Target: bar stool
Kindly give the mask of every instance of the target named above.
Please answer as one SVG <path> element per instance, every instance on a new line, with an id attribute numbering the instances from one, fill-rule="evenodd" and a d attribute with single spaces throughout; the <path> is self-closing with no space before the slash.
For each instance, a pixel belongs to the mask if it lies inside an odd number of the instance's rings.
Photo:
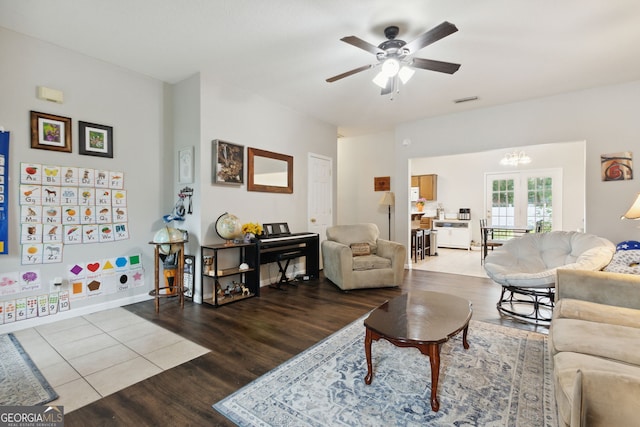
<path id="1" fill-rule="evenodd" d="M 422 229 L 411 229 L 411 242 L 412 258 L 416 263 L 419 259 L 424 260 L 424 233 Z"/>

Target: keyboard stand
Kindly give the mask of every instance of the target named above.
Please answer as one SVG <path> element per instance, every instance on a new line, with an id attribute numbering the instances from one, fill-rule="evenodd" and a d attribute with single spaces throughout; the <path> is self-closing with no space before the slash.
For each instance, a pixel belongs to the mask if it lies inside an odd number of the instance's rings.
<path id="1" fill-rule="evenodd" d="M 296 286 L 296 284 L 291 282 L 287 277 L 286 274 L 287 269 L 291 260 L 299 257 L 303 256 L 302 251 L 295 251 L 282 253 L 277 254 L 276 260 L 279 270 L 280 276 L 279 280 L 276 284 L 269 286 L 277 289 L 284 290 L 281 285 L 291 285 Z M 285 263 L 283 268 L 282 262 L 286 262 Z"/>

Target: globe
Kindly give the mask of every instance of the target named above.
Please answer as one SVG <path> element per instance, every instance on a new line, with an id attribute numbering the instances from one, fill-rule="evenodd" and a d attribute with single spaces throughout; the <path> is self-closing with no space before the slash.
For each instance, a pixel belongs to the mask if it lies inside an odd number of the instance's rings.
<path id="1" fill-rule="evenodd" d="M 238 217 L 234 215 L 225 212 L 224 214 L 219 217 L 216 221 L 215 225 L 215 229 L 218 235 L 222 238 L 226 240 L 232 240 L 236 238 L 241 236 L 242 232 L 242 228 L 241 223 Z"/>
<path id="2" fill-rule="evenodd" d="M 161 245 L 159 250 L 163 255 L 167 255 L 176 252 L 179 248 L 176 246 L 169 244 L 176 242 L 183 242 L 183 235 L 182 231 L 174 228 L 168 227 L 163 227 L 155 233 L 153 240 L 154 243 L 170 243 Z"/>

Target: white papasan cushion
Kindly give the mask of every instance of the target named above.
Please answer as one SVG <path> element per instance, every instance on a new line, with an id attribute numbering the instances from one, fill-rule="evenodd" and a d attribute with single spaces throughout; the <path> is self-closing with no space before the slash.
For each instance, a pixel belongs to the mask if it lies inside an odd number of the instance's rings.
<path id="1" fill-rule="evenodd" d="M 555 232 L 527 234 L 510 240 L 490 253 L 485 260 L 485 269 L 489 277 L 496 282 L 505 285 L 530 288 L 545 287 L 554 287 L 557 268 L 589 270 L 600 270 L 608 264 L 615 251 L 615 245 L 608 240 L 594 235 L 577 232 L 565 231 L 553 231 Z"/>

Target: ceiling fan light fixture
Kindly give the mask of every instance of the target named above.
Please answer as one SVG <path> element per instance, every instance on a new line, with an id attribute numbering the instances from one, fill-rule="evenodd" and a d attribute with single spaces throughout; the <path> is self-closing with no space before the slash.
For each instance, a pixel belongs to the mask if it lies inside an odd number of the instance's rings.
<path id="1" fill-rule="evenodd" d="M 411 78 L 414 74 L 415 70 L 407 66 L 404 66 L 399 70 L 398 75 L 403 84 L 406 84 Z"/>
<path id="2" fill-rule="evenodd" d="M 398 60 L 394 58 L 387 58 L 382 64 L 381 68 L 381 72 L 387 77 L 392 77 L 398 74 L 400 68 L 400 64 Z"/>
<path id="3" fill-rule="evenodd" d="M 378 86 L 383 89 L 387 87 L 387 85 L 389 78 L 383 71 L 381 71 L 374 77 L 372 81 Z"/>

